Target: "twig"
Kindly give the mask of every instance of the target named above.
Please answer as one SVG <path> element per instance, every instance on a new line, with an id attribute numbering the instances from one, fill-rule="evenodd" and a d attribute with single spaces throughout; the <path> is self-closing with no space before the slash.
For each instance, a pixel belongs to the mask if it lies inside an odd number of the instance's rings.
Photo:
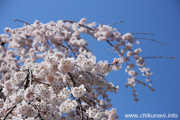
<path id="1" fill-rule="evenodd" d="M 0 91 L 1 93 L 4 87 L 3 85 L 0 89 Z"/>
<path id="2" fill-rule="evenodd" d="M 169 59 L 174 60 L 174 57 L 170 57 L 162 56 L 153 56 L 149 57 L 141 57 L 146 59 L 149 58 L 165 58 Z"/>
<path id="3" fill-rule="evenodd" d="M 69 71 L 68 73 L 70 77 L 74 87 L 76 86 L 76 84 L 71 73 Z"/>
<path id="4" fill-rule="evenodd" d="M 11 112 L 15 109 L 16 105 L 14 105 L 11 109 L 6 115 L 3 120 L 7 120 L 6 119 Z"/>
<path id="5" fill-rule="evenodd" d="M 31 86 L 33 82 L 33 78 L 32 80 L 33 76 L 32 71 L 33 70 L 29 69 L 30 79 L 30 84 Z"/>
<path id="6" fill-rule="evenodd" d="M 114 48 L 113 44 L 110 42 L 110 40 L 105 41 L 112 47 Z"/>
<path id="7" fill-rule="evenodd" d="M 80 114 L 81 120 L 85 119 L 84 118 L 82 109 L 81 102 L 80 98 L 77 100 L 80 108 L 80 112 L 82 112 Z"/>
<path id="8" fill-rule="evenodd" d="M 19 85 L 20 85 L 16 91 L 17 92 L 23 85 L 26 80 L 22 81 Z"/>
<path id="9" fill-rule="evenodd" d="M 30 81 L 29 80 L 29 70 L 28 73 L 26 77 L 26 79 L 24 83 L 24 88 L 25 90 L 28 86 Z"/>
<path id="10" fill-rule="evenodd" d="M 70 92 L 71 90 L 71 89 L 68 82 L 67 83 L 68 88 L 69 86 Z M 71 94 L 71 95 L 75 101 L 75 97 Z"/>
<path id="11" fill-rule="evenodd" d="M 81 103 L 80 97 L 78 100 L 77 98 L 78 106 L 79 104 L 81 115 L 80 113 L 81 120 L 83 120 L 84 119 L 83 114 Z M 76 84 L 71 73 L 69 71 L 68 73 L 72 81 L 74 88 L 76 85 Z"/>
<path id="12" fill-rule="evenodd" d="M 76 55 L 73 51 L 73 50 L 66 40 L 64 40 L 68 47 L 70 49 L 76 59 Z"/>
<path id="13" fill-rule="evenodd" d="M 146 86 L 152 90 L 150 91 L 154 91 L 155 89 L 151 87 L 152 86 L 145 83 L 142 81 L 136 79 L 136 82 L 139 84 L 143 84 L 141 85 Z M 151 80 L 150 82 L 152 82 Z"/>
<path id="14" fill-rule="evenodd" d="M 21 20 L 16 19 L 13 21 L 17 22 L 21 22 L 27 25 L 31 25 L 30 24 L 26 22 Z"/>
<path id="15" fill-rule="evenodd" d="M 156 42 L 161 44 L 168 45 L 167 43 L 155 40 L 154 39 L 144 38 L 135 37 L 135 39 L 138 39 L 151 41 Z"/>
<path id="16" fill-rule="evenodd" d="M 88 119 L 93 120 L 95 119 L 91 118 L 90 118 L 88 114 L 84 111 L 83 112 L 87 117 Z"/>
<path id="17" fill-rule="evenodd" d="M 120 52 L 116 49 L 115 48 L 111 42 L 109 41 L 111 40 L 106 40 L 107 43 L 113 48 L 115 52 L 119 53 Z"/>
<path id="18" fill-rule="evenodd" d="M 74 21 L 67 20 L 63 20 L 63 22 L 76 23 L 78 23 L 79 26 L 86 28 L 93 31 L 95 30 L 87 26 Z"/>
<path id="19" fill-rule="evenodd" d="M 153 33 L 130 33 L 132 34 L 136 34 L 149 35 L 156 35 Z"/>
<path id="20" fill-rule="evenodd" d="M 45 85 L 49 86 L 51 85 L 46 83 L 36 80 L 35 78 L 34 81 Z"/>
<path id="21" fill-rule="evenodd" d="M 33 105 L 34 109 L 36 109 L 38 111 L 38 115 L 33 119 L 35 119 L 39 117 L 41 119 L 39 120 L 43 120 L 42 116 L 40 114 L 41 111 L 40 110 L 36 108 L 37 107 L 29 102 L 29 105 L 30 103 L 32 107 Z"/>
<path id="22" fill-rule="evenodd" d="M 43 120 L 40 114 L 40 111 L 38 109 L 38 117 L 41 119 L 39 120 Z"/>
<path id="23" fill-rule="evenodd" d="M 121 23 L 124 23 L 124 21 L 120 20 L 122 21 L 118 21 L 114 23 L 108 25 L 111 26 Z"/>
<path id="24" fill-rule="evenodd" d="M 90 106 L 92 105 L 86 100 L 86 99 L 81 97 L 81 99 L 85 102 Z"/>

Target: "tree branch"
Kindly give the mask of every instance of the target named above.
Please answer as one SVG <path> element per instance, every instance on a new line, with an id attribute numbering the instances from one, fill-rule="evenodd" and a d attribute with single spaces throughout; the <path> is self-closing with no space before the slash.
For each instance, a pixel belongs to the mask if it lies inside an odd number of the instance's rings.
<path id="1" fill-rule="evenodd" d="M 16 105 L 14 105 L 11 109 L 6 115 L 3 120 L 7 120 L 6 119 L 10 113 L 13 113 L 11 112 L 15 109 Z"/>
<path id="2" fill-rule="evenodd" d="M 144 38 L 135 37 L 135 39 L 138 39 L 151 41 L 156 42 L 161 44 L 168 45 L 167 43 L 155 40 L 154 39 Z"/>
<path id="3" fill-rule="evenodd" d="M 68 44 L 67 40 L 64 40 L 68 47 L 70 49 L 76 59 L 76 55 L 73 51 L 72 47 Z"/>
<path id="4" fill-rule="evenodd" d="M 79 26 L 86 28 L 92 31 L 93 31 L 95 30 L 87 26 L 74 21 L 67 20 L 63 20 L 63 22 L 76 23 L 78 23 Z"/>
<path id="5" fill-rule="evenodd" d="M 146 59 L 149 58 L 165 58 L 169 59 L 174 60 L 174 57 L 170 57 L 162 56 L 153 56 L 149 57 L 141 57 Z"/>
<path id="6" fill-rule="evenodd" d="M 84 118 L 82 109 L 81 102 L 80 98 L 78 99 L 77 100 L 78 104 L 80 108 L 80 112 L 82 112 L 80 114 L 81 120 L 85 119 Z M 69 71 L 68 73 L 72 81 L 74 88 L 76 85 L 76 84 L 71 73 Z"/>
<path id="7" fill-rule="evenodd" d="M 31 25 L 30 24 L 22 20 L 14 19 L 15 22 L 19 22 L 23 23 L 27 25 Z"/>

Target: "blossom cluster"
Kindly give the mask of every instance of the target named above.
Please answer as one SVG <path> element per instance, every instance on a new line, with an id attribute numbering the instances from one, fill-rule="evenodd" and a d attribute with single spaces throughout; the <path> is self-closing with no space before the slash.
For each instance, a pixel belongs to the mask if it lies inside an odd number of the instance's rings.
<path id="1" fill-rule="evenodd" d="M 77 22 L 66 20 L 60 20 L 56 22 L 52 21 L 48 23 L 44 24 L 37 20 L 32 24 L 26 24 L 22 27 L 17 29 L 5 28 L 6 33 L 0 35 L 0 116 L 2 119 L 23 120 L 25 119 L 30 120 L 36 119 L 53 120 L 58 120 L 62 119 L 75 120 L 91 119 L 98 120 L 118 120 L 118 117 L 116 109 L 112 108 L 112 104 L 108 94 L 108 92 L 112 92 L 116 93 L 119 88 L 105 78 L 111 72 L 121 70 L 122 66 L 126 66 L 125 72 L 129 75 L 127 86 L 130 86 L 135 92 L 134 88 L 137 83 L 142 83 L 150 88 L 152 87 L 148 83 L 152 81 L 149 78 L 152 73 L 145 65 L 145 59 L 140 56 L 141 48 L 134 49 L 133 44 L 140 44 L 131 33 L 122 34 L 117 30 L 111 26 L 98 24 L 94 22 L 86 24 L 86 19 L 84 18 Z M 87 34 L 100 41 L 104 41 L 110 45 L 118 55 L 118 57 L 111 61 L 103 60 L 97 61 L 95 55 L 88 48 L 88 41 L 82 38 L 81 33 Z M 143 82 L 137 79 L 139 73 L 136 68 L 138 68 L 146 78 L 147 84 Z"/>
<path id="2" fill-rule="evenodd" d="M 72 100 L 68 99 L 67 100 L 63 102 L 59 108 L 61 112 L 62 111 L 64 113 L 68 113 L 74 110 L 77 106 L 77 102 L 74 100 L 70 101 Z"/>
<path id="3" fill-rule="evenodd" d="M 77 98 L 79 98 L 83 96 L 86 92 L 86 88 L 85 90 L 83 83 L 82 85 L 78 87 L 74 87 L 70 90 L 72 90 L 72 95 Z"/>

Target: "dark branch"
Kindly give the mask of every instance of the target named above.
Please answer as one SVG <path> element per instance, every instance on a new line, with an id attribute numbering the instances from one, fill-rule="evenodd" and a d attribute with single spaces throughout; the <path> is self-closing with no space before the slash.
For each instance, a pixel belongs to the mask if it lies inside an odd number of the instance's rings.
<path id="1" fill-rule="evenodd" d="M 81 120 L 85 119 L 84 118 L 82 109 L 80 97 L 78 100 L 77 98 L 78 105 L 80 109 L 81 114 L 80 112 L 80 114 Z M 72 81 L 74 88 L 76 85 L 76 84 L 71 73 L 69 71 L 68 73 Z"/>
<path id="2" fill-rule="evenodd" d="M 138 39 L 151 41 L 156 42 L 161 44 L 168 45 L 167 43 L 155 40 L 154 39 L 144 38 L 135 37 L 135 39 Z"/>
<path id="3" fill-rule="evenodd" d="M 149 57 L 141 57 L 145 59 L 150 58 L 165 58 L 169 59 L 174 60 L 174 57 L 170 57 L 162 56 L 153 56 Z"/>
<path id="4" fill-rule="evenodd" d="M 80 98 L 76 101 L 78 101 L 78 104 L 80 108 L 80 112 L 82 112 L 80 114 L 81 120 L 85 119 L 84 118 L 82 109 L 81 102 Z"/>
<path id="5" fill-rule="evenodd" d="M 124 21 L 120 20 L 122 21 L 118 21 L 114 23 L 108 25 L 111 26 L 121 23 L 124 23 Z"/>
<path id="6" fill-rule="evenodd" d="M 64 40 L 68 47 L 70 49 L 76 59 L 76 55 L 73 51 L 73 50 L 66 40 Z"/>
<path id="7" fill-rule="evenodd" d="M 130 33 L 132 34 L 136 34 L 149 35 L 156 35 L 153 33 Z"/>
<path id="8" fill-rule="evenodd" d="M 16 19 L 13 21 L 18 22 L 20 22 L 25 24 L 26 25 L 30 25 L 30 24 L 26 22 L 21 20 Z"/>
<path id="9" fill-rule="evenodd" d="M 10 113 L 13 113 L 11 112 L 15 109 L 16 105 L 14 105 L 11 109 L 6 115 L 3 120 L 7 120 L 6 119 Z"/>
<path id="10" fill-rule="evenodd" d="M 36 80 L 35 78 L 34 81 L 45 85 L 49 86 L 51 85 L 46 83 Z M 33 76 L 33 78 L 34 78 L 34 77 Z"/>
<path id="11" fill-rule="evenodd" d="M 30 85 L 32 85 L 33 81 L 33 76 L 32 71 L 33 70 L 29 69 L 30 81 Z"/>
<path id="12" fill-rule="evenodd" d="M 28 73 L 26 77 L 26 79 L 24 84 L 24 88 L 25 90 L 28 86 L 30 81 L 29 80 L 29 70 Z"/>
<path id="13" fill-rule="evenodd" d="M 74 87 L 76 86 L 76 84 L 71 73 L 69 71 L 68 73 L 70 77 Z"/>
<path id="14" fill-rule="evenodd" d="M 63 20 L 63 22 L 76 23 L 78 23 L 79 26 L 86 28 L 93 31 L 95 30 L 87 26 L 74 21 L 67 20 Z"/>

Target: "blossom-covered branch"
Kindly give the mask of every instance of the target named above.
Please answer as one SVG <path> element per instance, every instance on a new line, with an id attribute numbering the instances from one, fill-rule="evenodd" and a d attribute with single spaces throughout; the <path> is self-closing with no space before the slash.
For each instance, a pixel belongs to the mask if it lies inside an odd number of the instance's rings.
<path id="1" fill-rule="evenodd" d="M 122 66 L 126 66 L 125 72 L 129 75 L 126 86 L 132 88 L 134 100 L 138 102 L 135 86 L 138 84 L 142 84 L 154 91 L 154 90 L 151 86 L 152 80 L 149 79 L 152 74 L 149 68 L 146 67 L 145 60 L 147 57 L 140 56 L 141 48 L 133 48 L 134 43 L 135 44 L 139 45 L 139 41 L 133 35 L 133 33 L 121 33 L 110 25 L 97 24 L 94 22 L 86 24 L 86 19 L 84 17 L 78 22 L 67 20 L 60 20 L 56 22 L 51 21 L 51 22 L 44 24 L 37 20 L 32 24 L 16 19 L 17 22 L 21 22 L 25 24 L 23 27 L 15 29 L 5 28 L 6 33 L 0 35 L 0 105 L 0 115 L 2 119 L 6 119 L 21 120 L 25 119 L 30 120 L 34 119 L 49 120 L 58 120 L 62 119 L 71 120 L 83 120 L 87 119 L 102 120 L 118 120 L 117 112 L 115 108 L 111 108 L 112 104 L 107 92 L 112 92 L 116 93 L 119 88 L 112 83 L 107 81 L 106 76 L 113 71 L 121 70 Z M 91 36 L 98 41 L 103 41 L 110 45 L 117 54 L 117 58 L 112 58 L 112 61 L 103 60 L 97 61 L 95 55 L 88 48 L 88 41 L 81 37 L 81 32 Z M 146 81 L 138 80 L 138 73 L 142 73 L 142 75 L 146 77 Z"/>

